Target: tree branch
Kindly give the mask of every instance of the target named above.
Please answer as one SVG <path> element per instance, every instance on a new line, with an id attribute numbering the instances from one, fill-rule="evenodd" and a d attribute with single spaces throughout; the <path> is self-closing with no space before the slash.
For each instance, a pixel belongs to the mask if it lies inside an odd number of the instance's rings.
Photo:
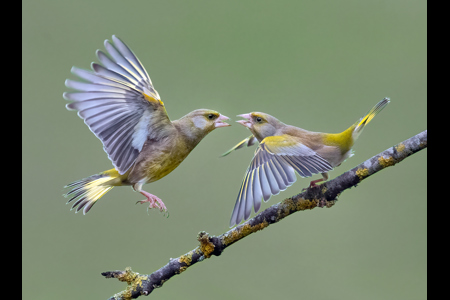
<path id="1" fill-rule="evenodd" d="M 356 185 L 363 180 L 379 171 L 398 163 L 407 157 L 427 147 L 427 130 L 426 130 L 402 142 L 365 161 L 356 167 L 329 181 L 324 183 L 317 188 L 309 188 L 299 194 L 273 205 L 247 221 L 219 236 L 211 236 L 203 231 L 198 234 L 197 239 L 200 243 L 198 247 L 177 258 L 171 260 L 163 267 L 149 275 L 141 275 L 127 268 L 123 271 L 111 271 L 101 273 L 107 278 L 115 278 L 128 283 L 127 289 L 109 298 L 111 300 L 126 300 L 149 294 L 156 288 L 160 287 L 173 276 L 181 273 L 194 264 L 214 255 L 219 256 L 226 248 L 252 233 L 263 229 L 272 224 L 277 222 L 293 213 L 317 207 L 331 207 L 336 203 L 339 196 L 343 191 Z"/>

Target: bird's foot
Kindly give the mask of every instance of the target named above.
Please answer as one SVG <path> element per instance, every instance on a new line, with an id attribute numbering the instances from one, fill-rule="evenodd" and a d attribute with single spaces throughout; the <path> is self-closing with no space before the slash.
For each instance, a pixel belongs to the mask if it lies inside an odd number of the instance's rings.
<path id="1" fill-rule="evenodd" d="M 323 179 L 317 179 L 319 180 L 314 180 L 310 182 L 309 188 L 315 188 L 320 186 L 315 183 L 323 181 Z"/>
<path id="2" fill-rule="evenodd" d="M 315 183 L 319 182 L 324 180 L 323 179 L 319 179 L 317 180 L 311 181 L 309 186 L 308 188 L 317 188 L 320 186 Z M 303 188 L 302 191 L 305 191 L 307 188 Z"/>
<path id="3" fill-rule="evenodd" d="M 166 213 L 168 218 L 168 211 L 162 200 L 160 199 L 156 196 L 144 191 L 140 191 L 140 193 L 144 195 L 146 198 L 145 200 L 137 201 L 136 204 L 138 203 L 142 204 L 147 202 L 150 204 L 149 205 L 147 209 L 148 212 L 148 209 L 157 208 L 162 212 L 163 212 L 163 210 L 165 215 Z"/>
<path id="4" fill-rule="evenodd" d="M 312 182 L 311 182 L 309 186 L 309 188 L 317 188 L 318 186 L 316 183 Z"/>

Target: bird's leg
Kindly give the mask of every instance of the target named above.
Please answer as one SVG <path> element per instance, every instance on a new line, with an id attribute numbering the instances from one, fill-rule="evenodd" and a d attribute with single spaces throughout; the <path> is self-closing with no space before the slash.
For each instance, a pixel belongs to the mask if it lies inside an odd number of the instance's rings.
<path id="1" fill-rule="evenodd" d="M 314 188 L 319 186 L 315 184 L 318 182 L 324 181 L 323 180 L 323 178 L 315 180 L 314 180 L 310 182 L 309 188 Z"/>
<path id="2" fill-rule="evenodd" d="M 142 204 L 148 202 L 149 202 L 149 209 L 154 208 L 159 208 L 161 212 L 163 211 L 167 211 L 167 209 L 162 200 L 160 199 L 156 196 L 145 191 L 141 190 L 142 191 L 138 191 L 147 198 L 147 199 L 136 202 Z"/>
<path id="3" fill-rule="evenodd" d="M 323 177 L 323 178 L 311 181 L 309 187 L 310 188 L 312 188 L 319 187 L 315 184 L 318 182 L 324 181 L 328 180 L 328 173 L 321 173 Z"/>
<path id="4" fill-rule="evenodd" d="M 142 204 L 148 202 L 149 202 L 149 206 L 148 209 L 157 208 L 162 212 L 163 211 L 167 212 L 167 209 L 162 200 L 160 199 L 156 196 L 145 191 L 141 189 L 142 187 L 142 183 L 138 183 L 132 186 L 134 190 L 139 192 L 147 198 L 145 200 L 137 201 L 136 204 L 138 203 Z"/>

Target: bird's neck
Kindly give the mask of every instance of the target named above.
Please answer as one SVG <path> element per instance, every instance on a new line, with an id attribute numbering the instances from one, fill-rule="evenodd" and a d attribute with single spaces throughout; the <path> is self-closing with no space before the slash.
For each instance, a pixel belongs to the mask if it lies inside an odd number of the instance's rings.
<path id="1" fill-rule="evenodd" d="M 173 123 L 178 132 L 179 136 L 184 143 L 185 143 L 185 147 L 190 151 L 195 148 L 198 144 L 208 133 L 208 132 L 203 131 L 192 130 L 192 127 L 185 126 L 184 124 L 179 124 L 178 122 L 174 121 Z"/>

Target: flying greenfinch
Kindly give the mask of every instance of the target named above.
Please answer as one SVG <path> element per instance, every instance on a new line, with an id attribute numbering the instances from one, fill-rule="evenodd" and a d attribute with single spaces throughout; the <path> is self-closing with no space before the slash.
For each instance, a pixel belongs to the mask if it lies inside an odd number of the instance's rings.
<path id="1" fill-rule="evenodd" d="M 222 155 L 227 155 L 237 149 L 254 144 L 258 141 L 259 145 L 243 179 L 231 217 L 230 227 L 240 223 L 243 219 L 248 220 L 253 206 L 256 213 L 260 208 L 262 199 L 267 202 L 271 196 L 277 194 L 293 184 L 296 180 L 295 171 L 302 177 L 308 177 L 321 172 L 322 178 L 310 182 L 310 187 L 315 187 L 317 182 L 328 180 L 328 172 L 339 165 L 348 158 L 352 156 L 352 147 L 365 126 L 390 102 L 389 98 L 385 98 L 378 103 L 364 116 L 343 132 L 334 134 L 314 132 L 285 124 L 272 116 L 261 112 L 254 112 L 237 116 L 245 119 L 236 121 L 251 131 L 252 135 L 239 143 Z"/>
<path id="2" fill-rule="evenodd" d="M 174 121 L 170 120 L 163 103 L 144 67 L 131 50 L 117 36 L 112 36 L 112 43 L 106 40 L 104 45 L 109 56 L 100 50 L 96 52 L 100 64 L 91 63 L 92 72 L 74 67 L 70 71 L 84 81 L 66 80 L 65 86 L 77 91 L 63 93 L 65 100 L 74 101 L 65 106 L 70 110 L 77 110 L 79 116 L 102 143 L 104 150 L 113 164 L 114 168 L 71 183 L 65 187 L 71 189 L 65 196 L 69 198 L 68 203 L 74 201 L 72 209 L 82 210 L 85 215 L 101 197 L 115 186 L 130 186 L 147 198 L 137 203 L 149 202 L 149 208 L 158 208 L 162 211 L 168 211 L 163 201 L 156 196 L 141 189 L 144 184 L 156 181 L 166 176 L 176 168 L 208 133 L 217 128 L 228 126 L 224 121 L 230 119 L 213 110 L 207 109 L 197 109 Z"/>

